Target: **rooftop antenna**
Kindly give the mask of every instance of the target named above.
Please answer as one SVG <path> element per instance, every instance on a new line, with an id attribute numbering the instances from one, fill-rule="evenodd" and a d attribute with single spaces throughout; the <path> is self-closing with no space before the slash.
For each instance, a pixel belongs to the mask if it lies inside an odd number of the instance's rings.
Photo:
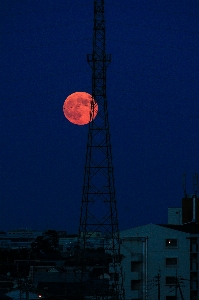
<path id="1" fill-rule="evenodd" d="M 193 191 L 195 196 L 197 197 L 198 187 L 198 175 L 199 174 L 195 173 L 193 175 Z"/>
<path id="2" fill-rule="evenodd" d="M 186 174 L 185 172 L 182 176 L 182 182 L 184 193 L 185 198 L 187 198 L 186 185 Z"/>
<path id="3" fill-rule="evenodd" d="M 196 222 L 196 201 L 197 197 L 198 185 L 198 175 L 199 174 L 195 173 L 193 175 L 193 191 L 194 193 L 192 198 L 193 204 L 193 215 L 192 222 Z"/>

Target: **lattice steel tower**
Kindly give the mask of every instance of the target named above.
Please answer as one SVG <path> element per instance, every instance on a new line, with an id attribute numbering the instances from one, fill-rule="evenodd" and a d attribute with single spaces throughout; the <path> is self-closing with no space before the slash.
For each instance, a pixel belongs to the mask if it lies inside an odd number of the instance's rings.
<path id="1" fill-rule="evenodd" d="M 104 7 L 104 0 L 94 0 L 94 17 L 93 40 L 93 53 L 87 55 L 87 60 L 92 69 L 92 94 L 93 102 L 91 106 L 94 111 L 95 100 L 98 105 L 98 115 L 94 120 L 92 119 L 93 113 L 91 115 L 92 120 L 89 125 L 86 159 L 82 200 L 79 233 L 80 248 L 82 249 L 81 261 L 82 271 L 82 281 L 85 281 L 84 276 L 88 270 L 91 275 L 88 280 L 89 299 L 124 299 L 124 294 L 122 278 L 119 231 L 118 228 L 118 221 L 115 194 L 114 178 L 112 160 L 109 126 L 106 93 L 106 70 L 111 60 L 111 55 L 105 53 L 105 30 Z M 94 244 L 98 243 L 98 249 L 92 250 L 88 247 L 94 240 Z M 97 259 L 98 261 L 98 267 L 94 266 Z"/>

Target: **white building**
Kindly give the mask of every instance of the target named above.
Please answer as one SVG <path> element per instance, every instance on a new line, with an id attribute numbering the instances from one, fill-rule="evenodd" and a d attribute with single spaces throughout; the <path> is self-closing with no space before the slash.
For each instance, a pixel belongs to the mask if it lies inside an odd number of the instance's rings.
<path id="1" fill-rule="evenodd" d="M 176 299 L 176 293 L 177 291 L 178 299 L 184 299 L 180 297 L 181 293 L 185 299 L 196 300 L 196 291 L 190 291 L 191 268 L 190 270 L 190 242 L 193 236 L 193 229 L 189 225 L 159 225 L 150 224 L 138 227 L 119 232 L 122 240 L 121 251 L 124 257 L 122 264 L 124 279 L 125 296 L 126 300 L 136 300 L 140 299 L 155 300 L 153 299 L 169 300 Z M 195 284 L 195 289 L 197 286 L 197 281 Z M 198 265 L 195 264 L 195 270 Z M 197 224 L 194 224 L 198 228 Z"/>

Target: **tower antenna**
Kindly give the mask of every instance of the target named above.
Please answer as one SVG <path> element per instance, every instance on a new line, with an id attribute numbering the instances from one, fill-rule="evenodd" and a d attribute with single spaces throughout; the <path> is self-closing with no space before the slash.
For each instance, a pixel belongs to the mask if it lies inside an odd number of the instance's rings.
<path id="1" fill-rule="evenodd" d="M 106 70 L 111 61 L 111 55 L 106 53 L 105 49 L 106 43 L 104 9 L 104 0 L 94 0 L 94 17 L 93 40 L 93 49 L 92 54 L 87 54 L 87 60 L 92 69 L 92 103 L 91 107 L 94 111 L 94 103 L 97 102 L 98 106 L 98 114 L 96 118 L 92 119 L 93 114 L 91 112 L 91 121 L 89 125 L 83 190 L 79 229 L 79 260 L 81 267 L 81 278 L 82 288 L 85 294 L 90 299 L 124 299 L 124 294 L 121 265 L 120 243 L 114 181 L 114 177 L 108 115 L 106 91 Z M 94 266 L 94 261 L 98 265 Z M 95 246 L 91 246 L 92 242 Z"/>

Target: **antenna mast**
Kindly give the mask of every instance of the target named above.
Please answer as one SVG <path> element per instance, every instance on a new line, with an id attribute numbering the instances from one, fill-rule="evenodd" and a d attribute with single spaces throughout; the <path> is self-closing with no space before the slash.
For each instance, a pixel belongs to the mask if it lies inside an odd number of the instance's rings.
<path id="1" fill-rule="evenodd" d="M 193 190 L 195 197 L 197 197 L 198 187 L 198 175 L 199 174 L 195 173 L 193 175 Z"/>
<path id="2" fill-rule="evenodd" d="M 186 174 L 185 172 L 182 176 L 182 182 L 184 193 L 185 199 L 187 197 L 186 186 Z"/>

